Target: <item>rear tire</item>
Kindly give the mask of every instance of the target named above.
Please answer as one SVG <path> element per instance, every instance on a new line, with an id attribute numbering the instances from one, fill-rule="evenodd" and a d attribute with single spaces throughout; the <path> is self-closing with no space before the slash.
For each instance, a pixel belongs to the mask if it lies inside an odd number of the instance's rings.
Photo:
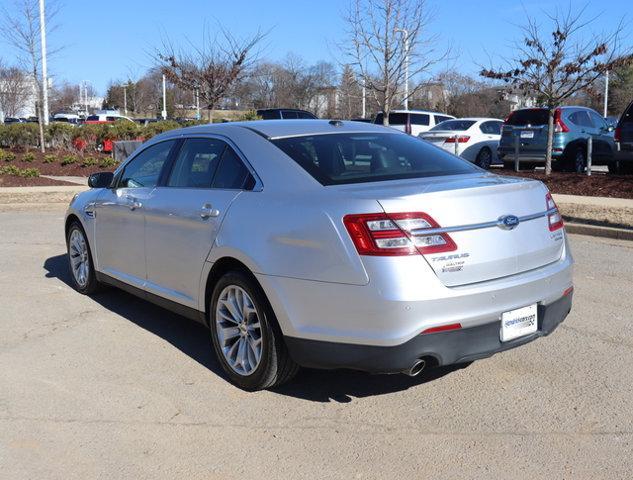
<path id="1" fill-rule="evenodd" d="M 262 289 L 252 277 L 240 271 L 230 271 L 222 276 L 215 286 L 209 306 L 209 322 L 212 344 L 219 362 L 232 383 L 245 390 L 254 391 L 275 387 L 292 379 L 300 368 L 290 357 L 273 311 Z"/>
<path id="2" fill-rule="evenodd" d="M 490 168 L 492 161 L 492 151 L 487 147 L 483 147 L 479 152 L 474 163 L 481 168 L 486 169 L 486 170 Z"/>
<path id="3" fill-rule="evenodd" d="M 70 226 L 67 233 L 67 248 L 70 274 L 73 287 L 79 292 L 85 295 L 90 295 L 103 289 L 103 284 L 97 281 L 90 249 L 86 235 L 81 224 L 77 221 L 73 221 Z"/>
<path id="4" fill-rule="evenodd" d="M 573 159 L 573 171 L 577 173 L 584 173 L 586 166 L 586 155 L 584 147 L 578 147 L 575 152 Z"/>

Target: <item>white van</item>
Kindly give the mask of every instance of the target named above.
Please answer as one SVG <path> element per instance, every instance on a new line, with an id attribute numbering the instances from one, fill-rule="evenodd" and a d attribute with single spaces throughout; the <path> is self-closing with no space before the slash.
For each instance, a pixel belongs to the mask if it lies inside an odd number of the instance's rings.
<path id="1" fill-rule="evenodd" d="M 438 124 L 446 120 L 454 119 L 455 117 L 442 113 L 420 110 L 392 110 L 389 114 L 389 126 L 400 131 L 416 136 L 421 133 L 426 131 Z M 374 121 L 375 124 L 383 124 L 383 113 L 379 111 Z"/>

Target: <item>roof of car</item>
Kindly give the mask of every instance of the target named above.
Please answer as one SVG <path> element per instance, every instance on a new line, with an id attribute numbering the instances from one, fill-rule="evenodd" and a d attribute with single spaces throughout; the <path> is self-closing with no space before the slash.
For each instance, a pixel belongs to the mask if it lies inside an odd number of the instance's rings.
<path id="1" fill-rule="evenodd" d="M 390 113 L 416 113 L 431 114 L 445 116 L 449 117 L 453 117 L 454 116 L 444 113 L 435 111 L 427 110 L 412 110 L 398 109 L 396 110 L 391 110 Z M 380 112 L 378 113 L 382 113 L 384 112 Z"/>
<path id="2" fill-rule="evenodd" d="M 503 122 L 503 120 L 501 119 L 485 117 L 459 117 L 461 118 L 450 119 L 460 121 L 460 120 L 469 121 L 473 121 L 477 122 L 482 121 L 496 121 Z"/>
<path id="3" fill-rule="evenodd" d="M 285 137 L 304 136 L 318 134 L 363 132 L 368 133 L 398 133 L 392 129 L 374 124 L 349 121 L 299 119 L 301 120 L 261 120 L 200 125 L 166 132 L 159 137 L 166 137 L 175 135 L 212 133 L 221 134 L 236 127 L 242 127 L 269 139 Z"/>

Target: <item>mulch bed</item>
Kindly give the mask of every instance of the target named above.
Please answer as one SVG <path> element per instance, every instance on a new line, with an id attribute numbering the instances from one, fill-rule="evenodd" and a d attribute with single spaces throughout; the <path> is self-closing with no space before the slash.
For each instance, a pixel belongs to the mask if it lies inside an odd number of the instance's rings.
<path id="1" fill-rule="evenodd" d="M 14 187 L 47 186 L 77 186 L 77 184 L 41 177 L 22 177 L 10 175 L 0 175 L 0 187 Z"/>
<path id="2" fill-rule="evenodd" d="M 502 169 L 502 170 L 495 169 L 494 172 L 502 175 L 517 176 L 539 180 L 545 183 L 552 193 L 561 194 L 604 197 L 633 199 L 633 175 L 612 175 L 603 173 L 593 172 L 591 177 L 584 174 L 553 172 L 550 176 L 546 177 L 543 171 L 525 172 L 521 172 L 517 173 L 511 170 Z"/>

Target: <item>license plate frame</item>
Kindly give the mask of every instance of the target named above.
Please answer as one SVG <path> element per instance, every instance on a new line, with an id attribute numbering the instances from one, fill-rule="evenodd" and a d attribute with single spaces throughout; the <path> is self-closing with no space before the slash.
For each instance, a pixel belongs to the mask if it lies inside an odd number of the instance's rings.
<path id="1" fill-rule="evenodd" d="M 538 331 L 538 305 L 535 303 L 530 305 L 502 313 L 501 319 L 500 338 L 501 342 L 506 342 L 533 334 Z"/>

